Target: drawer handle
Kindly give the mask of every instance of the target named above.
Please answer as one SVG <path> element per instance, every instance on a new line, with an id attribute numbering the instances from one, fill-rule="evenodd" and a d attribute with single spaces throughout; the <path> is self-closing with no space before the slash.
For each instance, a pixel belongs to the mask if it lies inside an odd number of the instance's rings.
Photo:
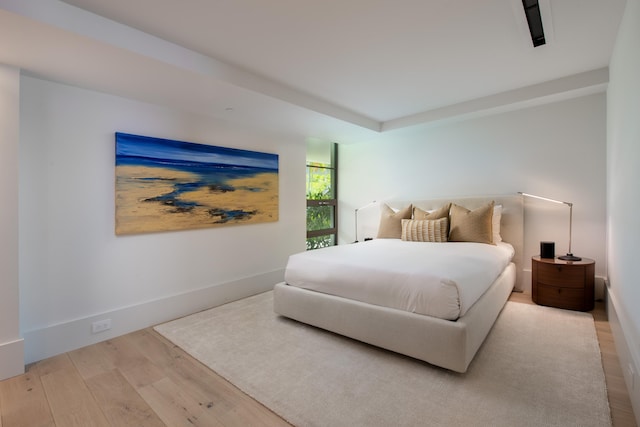
<path id="1" fill-rule="evenodd" d="M 558 272 L 562 272 L 562 266 L 557 266 L 557 268 Z"/>

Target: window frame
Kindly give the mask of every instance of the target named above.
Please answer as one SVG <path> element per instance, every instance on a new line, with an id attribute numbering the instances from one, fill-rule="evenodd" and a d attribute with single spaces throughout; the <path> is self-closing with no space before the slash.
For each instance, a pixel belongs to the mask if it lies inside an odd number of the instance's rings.
<path id="1" fill-rule="evenodd" d="M 308 246 L 308 240 L 312 238 L 326 236 L 333 236 L 333 246 L 338 244 L 338 162 L 338 152 L 336 143 L 331 143 L 331 165 L 320 165 L 307 162 L 307 174 L 310 167 L 331 170 L 332 172 L 331 187 L 333 198 L 329 199 L 306 199 L 306 204 L 307 210 L 311 207 L 320 207 L 331 206 L 333 211 L 333 226 L 329 228 L 317 230 L 306 230 L 306 234 L 307 250 L 314 250 Z"/>

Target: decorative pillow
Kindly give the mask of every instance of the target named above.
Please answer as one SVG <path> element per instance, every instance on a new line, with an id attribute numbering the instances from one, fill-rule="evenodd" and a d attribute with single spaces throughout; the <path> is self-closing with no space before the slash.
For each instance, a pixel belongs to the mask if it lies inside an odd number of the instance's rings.
<path id="1" fill-rule="evenodd" d="M 502 209 L 502 205 L 494 205 L 492 221 L 492 225 L 493 243 L 495 244 L 503 241 L 500 233 L 501 221 Z"/>
<path id="2" fill-rule="evenodd" d="M 404 208 L 396 212 L 386 204 L 381 204 L 381 215 L 377 238 L 391 238 L 400 239 L 402 234 L 402 225 L 401 223 L 402 219 L 410 219 L 412 212 L 412 206 L 411 204 Z"/>
<path id="3" fill-rule="evenodd" d="M 413 220 L 433 220 L 443 218 L 448 218 L 450 209 L 451 203 L 447 203 L 438 209 L 433 211 L 425 211 L 421 208 L 415 207 L 413 213 Z"/>
<path id="4" fill-rule="evenodd" d="M 492 222 L 494 203 L 493 201 L 484 206 L 471 211 L 463 207 L 453 204 L 450 211 L 450 226 L 449 241 L 486 243 L 489 244 L 494 244 L 493 239 Z"/>
<path id="5" fill-rule="evenodd" d="M 403 219 L 401 220 L 402 228 L 402 234 L 401 239 L 405 241 L 424 242 L 447 242 L 448 230 L 448 218 L 444 217 L 436 220 L 413 220 Z"/>

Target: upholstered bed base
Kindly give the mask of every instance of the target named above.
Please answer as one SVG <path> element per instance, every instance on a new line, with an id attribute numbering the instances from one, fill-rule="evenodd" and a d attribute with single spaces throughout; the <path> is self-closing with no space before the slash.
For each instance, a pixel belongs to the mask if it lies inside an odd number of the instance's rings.
<path id="1" fill-rule="evenodd" d="M 370 344 L 422 360 L 435 365 L 461 373 L 465 372 L 498 316 L 513 289 L 516 278 L 516 267 L 512 262 L 485 293 L 469 310 L 464 316 L 455 321 L 450 321 L 389 308 L 377 306 L 291 286 L 283 282 L 274 286 L 274 311 L 278 314 Z"/>
<path id="2" fill-rule="evenodd" d="M 426 210 L 437 209 L 447 202 L 452 202 L 473 210 L 491 201 L 502 206 L 501 237 L 514 247 L 515 253 L 512 262 L 475 304 L 456 322 L 369 304 L 291 286 L 284 283 L 277 284 L 274 289 L 274 311 L 281 315 L 430 363 L 457 372 L 465 372 L 493 325 L 513 289 L 522 290 L 523 236 L 523 205 L 521 196 L 512 195 L 484 196 L 413 201 L 413 205 Z M 376 236 L 380 215 L 378 206 L 359 210 L 361 225 L 360 236 L 369 237 Z M 389 205 L 399 208 L 407 206 L 408 202 L 398 201 Z"/>

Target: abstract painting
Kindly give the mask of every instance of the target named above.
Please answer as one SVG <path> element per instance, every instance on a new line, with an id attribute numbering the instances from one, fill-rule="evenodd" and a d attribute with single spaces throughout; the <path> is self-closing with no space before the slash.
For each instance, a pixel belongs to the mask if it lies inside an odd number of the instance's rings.
<path id="1" fill-rule="evenodd" d="M 116 136 L 115 229 L 117 235 L 201 228 L 238 224 L 278 221 L 279 207 L 278 155 L 216 146 L 127 134 L 117 132 Z"/>

